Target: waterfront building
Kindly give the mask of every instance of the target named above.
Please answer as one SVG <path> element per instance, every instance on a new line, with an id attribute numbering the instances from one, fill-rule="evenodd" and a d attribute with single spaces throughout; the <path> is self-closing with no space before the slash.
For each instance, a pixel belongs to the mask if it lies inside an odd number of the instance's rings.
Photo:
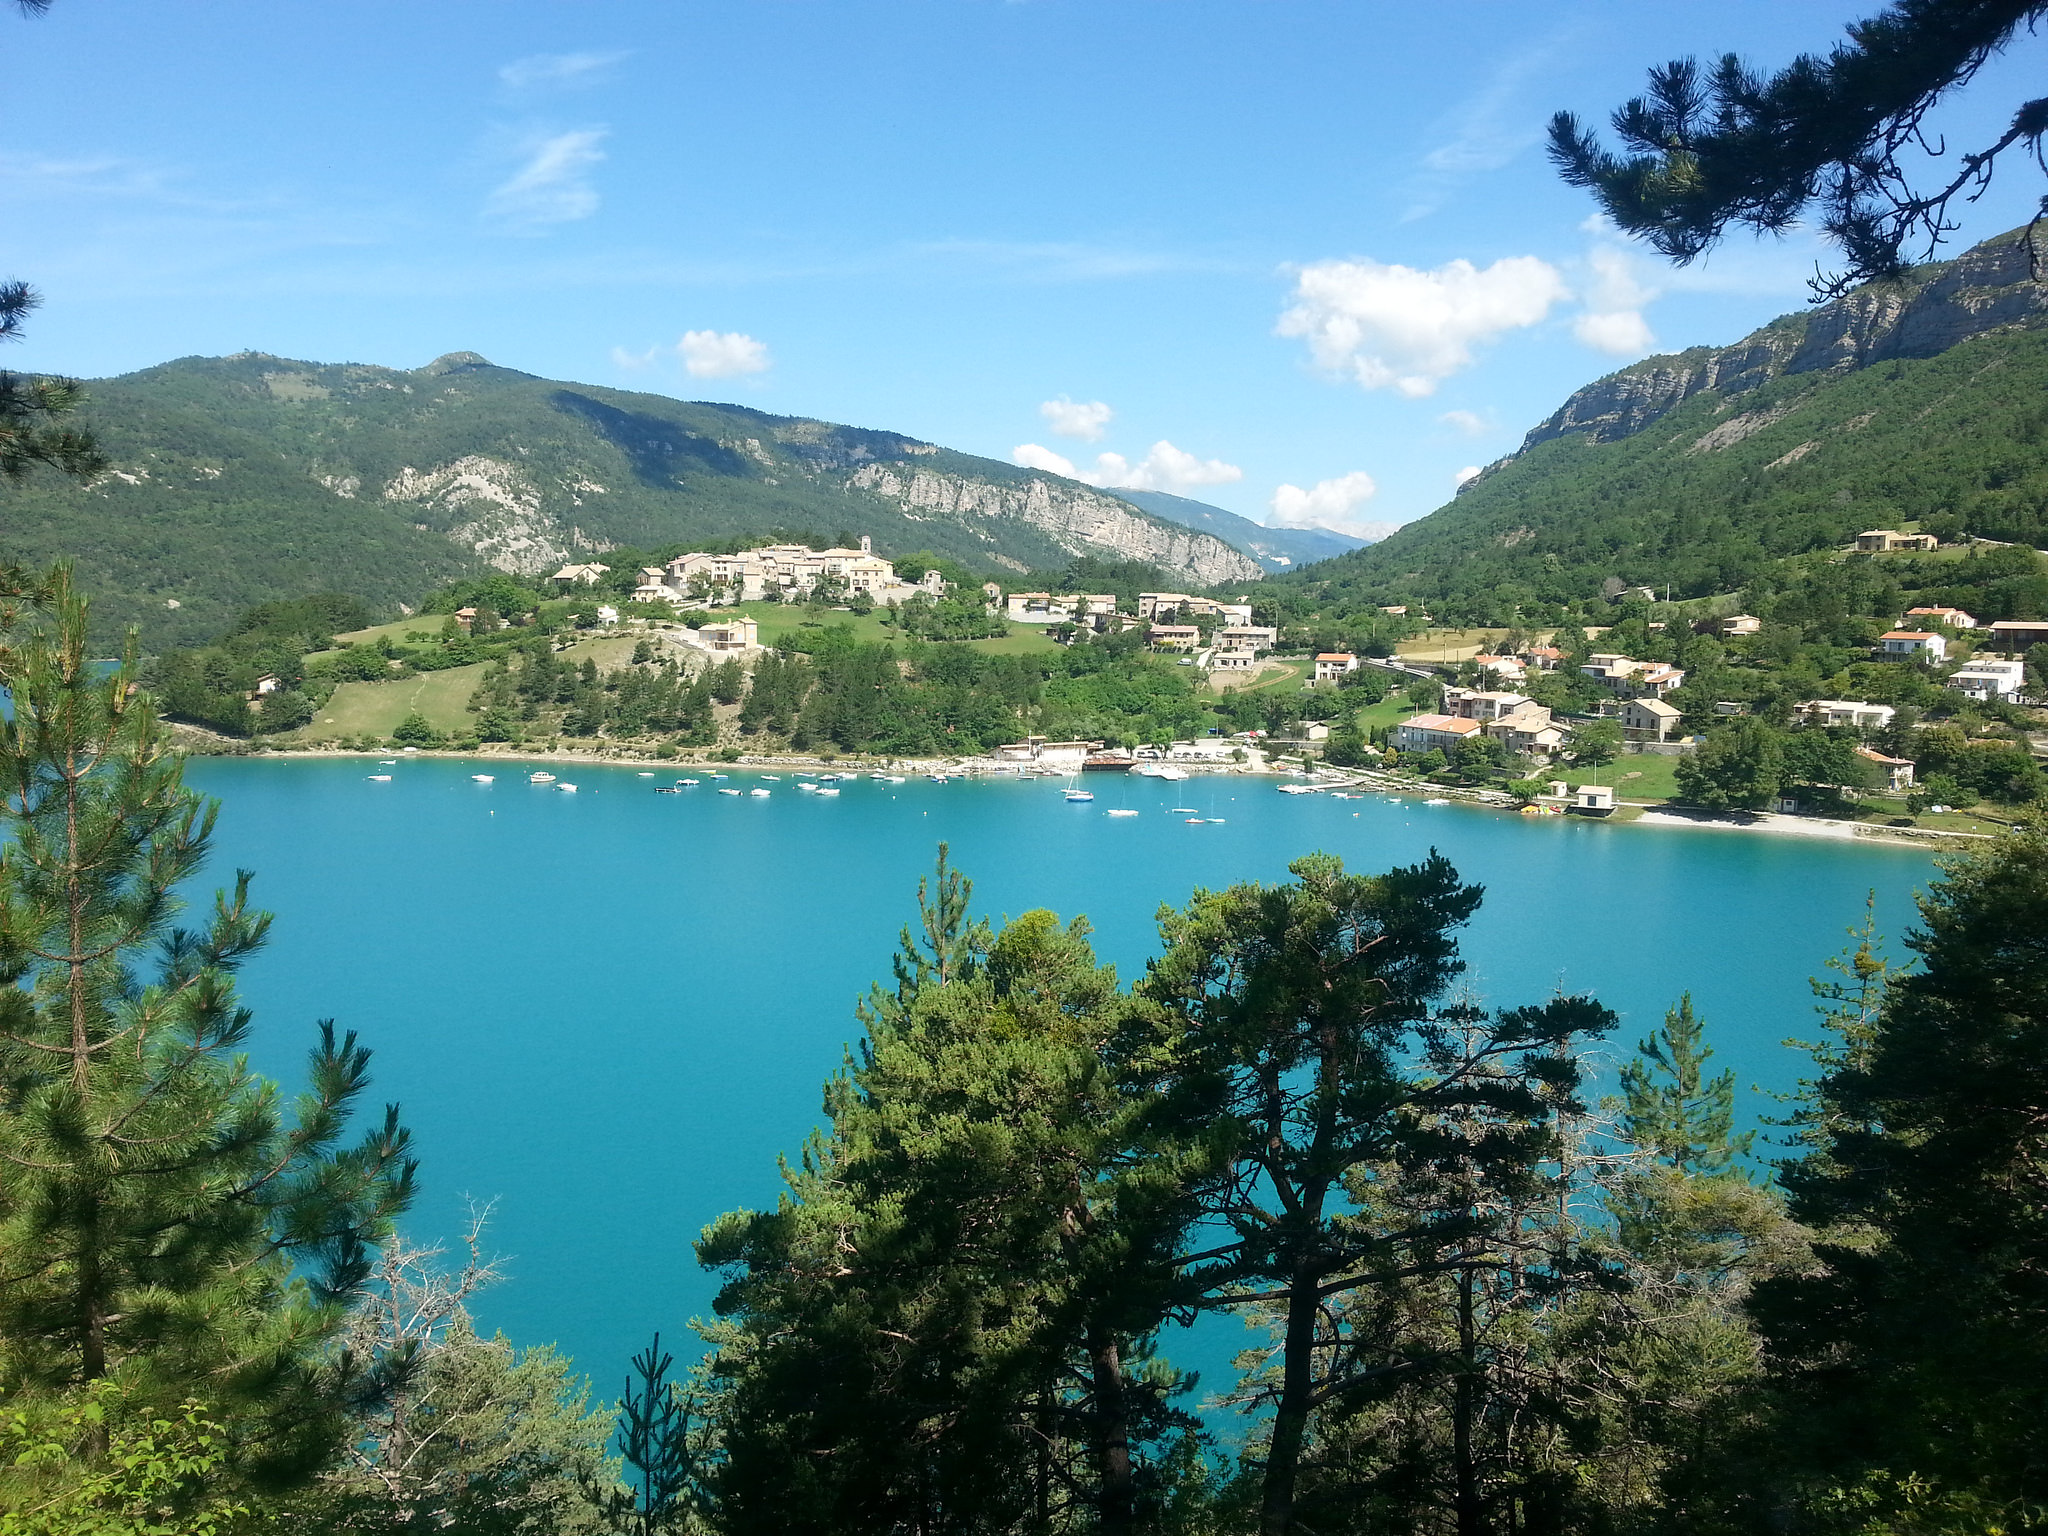
<path id="1" fill-rule="evenodd" d="M 1856 755 L 1876 765 L 1885 777 L 1887 788 L 1894 792 L 1901 792 L 1913 786 L 1914 780 L 1915 764 L 1910 760 L 1892 757 L 1865 746 L 1859 746 L 1855 749 Z"/>
<path id="2" fill-rule="evenodd" d="M 1462 741 L 1471 739 L 1482 732 L 1482 724 L 1478 720 L 1443 714 L 1425 713 L 1414 716 L 1396 727 L 1394 741 L 1395 747 L 1404 752 L 1426 752 L 1433 749 L 1448 751 Z"/>

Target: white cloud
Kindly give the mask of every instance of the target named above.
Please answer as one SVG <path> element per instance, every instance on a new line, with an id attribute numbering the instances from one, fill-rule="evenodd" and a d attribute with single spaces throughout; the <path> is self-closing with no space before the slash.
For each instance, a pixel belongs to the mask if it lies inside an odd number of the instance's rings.
<path id="1" fill-rule="evenodd" d="M 595 83 L 611 67 L 629 56 L 628 50 L 609 50 L 534 55 L 503 65 L 498 72 L 499 80 L 511 90 L 528 90 L 536 88 L 566 88 Z"/>
<path id="2" fill-rule="evenodd" d="M 1468 465 L 1457 471 L 1453 477 L 1454 488 L 1461 487 L 1481 474 L 1482 468 L 1476 465 Z"/>
<path id="3" fill-rule="evenodd" d="M 675 348 L 688 374 L 696 378 L 729 378 L 766 372 L 772 365 L 767 345 L 743 333 L 720 333 L 710 330 L 685 332 Z"/>
<path id="4" fill-rule="evenodd" d="M 1317 366 L 1369 389 L 1392 388 L 1413 399 L 1430 395 L 1443 379 L 1473 364 L 1473 348 L 1510 331 L 1538 324 L 1569 293 L 1558 270 L 1537 257 L 1506 257 L 1481 270 L 1462 258 L 1428 271 L 1368 260 L 1320 262 L 1298 269 L 1294 304 L 1279 318 L 1277 335 L 1304 339 Z"/>
<path id="5" fill-rule="evenodd" d="M 1439 422 L 1449 426 L 1466 436 L 1480 436 L 1488 430 L 1488 423 L 1478 414 L 1468 410 L 1454 409 L 1443 413 L 1437 418 Z"/>
<path id="6" fill-rule="evenodd" d="M 1585 309 L 1573 320 L 1573 334 L 1584 344 L 1615 356 L 1641 356 L 1655 346 L 1656 339 L 1641 311 L 1656 297 L 1658 291 L 1641 280 L 1636 258 L 1625 248 L 1615 244 L 1596 244 L 1586 258 L 1591 277 L 1584 295 Z"/>
<path id="7" fill-rule="evenodd" d="M 1236 482 L 1244 477 L 1242 468 L 1217 459 L 1202 460 L 1163 439 L 1153 444 L 1146 456 L 1135 464 L 1116 452 L 1100 453 L 1093 468 L 1082 468 L 1054 451 L 1034 443 L 1019 444 L 1012 452 L 1013 462 L 1105 488 L 1143 489 L 1179 493 L 1198 487 Z"/>
<path id="8" fill-rule="evenodd" d="M 1057 399 L 1043 402 L 1038 409 L 1054 434 L 1090 442 L 1100 441 L 1114 415 L 1112 408 L 1104 402 L 1077 402 L 1064 395 Z"/>
<path id="9" fill-rule="evenodd" d="M 1366 522 L 1353 516 L 1354 511 L 1377 494 L 1377 484 L 1367 472 L 1355 471 L 1343 476 L 1324 480 L 1307 489 L 1291 484 L 1281 484 L 1270 497 L 1268 526 L 1287 528 L 1321 527 L 1362 537 L 1379 537 L 1386 524 Z"/>
<path id="10" fill-rule="evenodd" d="M 487 218 L 513 232 L 537 233 L 551 226 L 586 218 L 596 212 L 601 200 L 587 173 L 606 158 L 599 146 L 610 131 L 601 127 L 569 131 L 530 143 L 522 167 L 489 195 L 484 210 Z"/>

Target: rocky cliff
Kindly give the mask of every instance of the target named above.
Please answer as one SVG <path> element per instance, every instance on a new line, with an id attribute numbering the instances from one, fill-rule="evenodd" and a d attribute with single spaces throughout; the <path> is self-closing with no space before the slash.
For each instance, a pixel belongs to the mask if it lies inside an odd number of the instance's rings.
<path id="1" fill-rule="evenodd" d="M 1077 484 L 1033 475 L 1018 483 L 1004 483 L 926 468 L 872 463 L 854 471 L 847 484 L 897 504 L 905 516 L 918 520 L 944 518 L 972 525 L 979 519 L 1011 519 L 1034 527 L 1070 553 L 1141 560 L 1205 586 L 1258 579 L 1265 573 L 1257 561 L 1215 537 L 1143 514 L 1124 501 Z"/>
<path id="2" fill-rule="evenodd" d="M 1853 370 L 1896 358 L 1931 358 L 1972 337 L 2004 328 L 2048 325 L 2048 285 L 2033 278 L 2027 245 L 2017 232 L 1986 241 L 1952 261 L 1915 269 L 1899 284 L 1870 284 L 1810 312 L 1778 319 L 1728 348 L 1704 348 L 1648 359 L 1581 389 L 1527 435 L 1521 451 L 1570 433 L 1592 442 L 1611 442 L 1642 430 L 1692 396 L 1711 389 L 1735 395 L 1782 375 Z"/>

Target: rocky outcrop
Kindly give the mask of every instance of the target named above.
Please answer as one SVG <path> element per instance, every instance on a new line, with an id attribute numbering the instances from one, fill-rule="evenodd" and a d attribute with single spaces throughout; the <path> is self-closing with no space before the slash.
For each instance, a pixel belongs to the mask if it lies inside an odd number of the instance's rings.
<path id="1" fill-rule="evenodd" d="M 1214 536 L 1148 516 L 1126 502 L 1073 483 L 1035 476 L 1015 484 L 997 483 L 919 467 L 880 463 L 861 466 L 846 484 L 896 503 L 907 516 L 959 520 L 1010 518 L 1038 529 L 1067 552 L 1143 561 L 1202 585 L 1259 579 L 1264 573 L 1258 562 Z"/>
<path id="2" fill-rule="evenodd" d="M 1691 396 L 1709 389 L 1733 396 L 1779 376 L 1851 370 L 1894 358 L 1931 357 L 1975 336 L 2006 327 L 2048 325 L 2048 284 L 2032 278 L 2028 249 L 2015 232 L 1983 243 L 1950 262 L 1913 270 L 1903 282 L 1870 284 L 1806 314 L 1783 317 L 1728 348 L 1701 348 L 1640 363 L 1583 388 L 1525 438 L 1523 451 L 1556 437 L 1574 433 L 1594 442 L 1612 441 L 1639 432 Z"/>
<path id="3" fill-rule="evenodd" d="M 543 510 L 541 496 L 518 466 L 480 455 L 470 455 L 424 473 L 407 465 L 383 488 L 384 500 L 412 504 L 430 514 L 427 527 L 439 523 L 448 538 L 497 568 L 515 574 L 538 574 L 566 562 L 577 544 L 573 530 L 565 530 Z"/>

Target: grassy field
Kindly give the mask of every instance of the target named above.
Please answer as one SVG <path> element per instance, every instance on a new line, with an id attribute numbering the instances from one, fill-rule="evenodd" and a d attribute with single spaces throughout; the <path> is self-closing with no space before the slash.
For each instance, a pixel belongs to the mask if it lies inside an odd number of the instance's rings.
<path id="1" fill-rule="evenodd" d="M 1396 725 L 1412 716 L 1416 711 L 1412 702 L 1397 692 L 1390 695 L 1378 704 L 1367 706 L 1358 712 L 1357 719 L 1361 730 L 1367 733 L 1380 728 Z"/>
<path id="2" fill-rule="evenodd" d="M 1584 783 L 1598 783 L 1614 787 L 1619 800 L 1669 801 L 1676 794 L 1674 773 L 1679 757 L 1653 754 L 1626 755 L 1597 769 L 1545 769 L 1533 775 L 1544 780 L 1561 779 L 1575 788 Z"/>
<path id="3" fill-rule="evenodd" d="M 1479 654 L 1508 632 L 1500 629 L 1460 629 L 1456 630 L 1433 630 L 1421 636 L 1399 642 L 1395 647 L 1397 656 L 1413 661 L 1431 663 L 1452 663 L 1461 662 Z"/>
<path id="4" fill-rule="evenodd" d="M 1286 660 L 1268 657 L 1260 670 L 1245 681 L 1240 681 L 1244 674 L 1220 673 L 1211 674 L 1207 684 L 1214 693 L 1239 692 L 1246 693 L 1299 688 L 1308 676 L 1312 663 L 1306 660 Z"/>
<path id="5" fill-rule="evenodd" d="M 341 684 L 310 725 L 284 739 L 300 741 L 363 735 L 386 737 L 415 709 L 438 730 L 448 734 L 466 730 L 474 720 L 465 709 L 487 664 L 480 663 L 388 682 L 350 682 Z"/>

